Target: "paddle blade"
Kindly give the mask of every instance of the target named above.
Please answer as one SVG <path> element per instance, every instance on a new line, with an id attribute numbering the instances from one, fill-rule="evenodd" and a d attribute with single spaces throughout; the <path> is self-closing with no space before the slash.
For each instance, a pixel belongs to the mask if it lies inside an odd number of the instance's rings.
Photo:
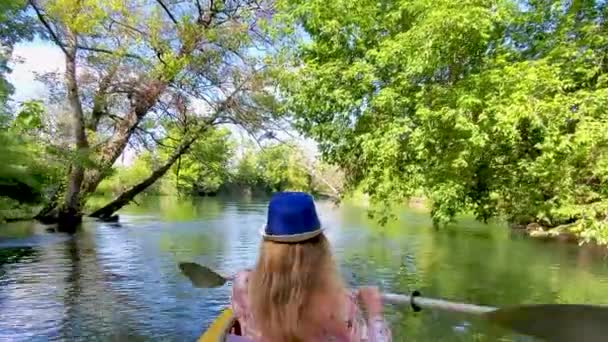
<path id="1" fill-rule="evenodd" d="M 187 276 L 195 287 L 203 288 L 218 287 L 224 285 L 226 282 L 228 280 L 217 273 L 208 268 L 195 263 L 187 262 L 183 262 L 179 264 L 180 270 Z"/>
<path id="2" fill-rule="evenodd" d="M 553 342 L 572 341 L 583 341 L 587 342 L 606 341 L 608 337 L 608 306 L 549 304 L 501 308 L 495 311 L 484 314 L 489 320 L 501 326 L 526 335 L 537 337 Z"/>

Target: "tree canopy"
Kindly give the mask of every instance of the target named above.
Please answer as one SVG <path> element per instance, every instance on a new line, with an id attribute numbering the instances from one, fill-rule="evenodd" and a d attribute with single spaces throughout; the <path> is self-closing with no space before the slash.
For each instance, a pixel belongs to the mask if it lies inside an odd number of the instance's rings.
<path id="1" fill-rule="evenodd" d="M 386 208 L 422 192 L 432 202 L 432 217 L 437 224 L 450 222 L 458 213 L 471 212 L 481 221 L 500 216 L 516 224 L 538 223 L 548 228 L 568 224 L 586 239 L 608 243 L 608 115 L 605 110 L 608 99 L 607 79 L 607 4 L 602 1 L 454 1 L 316 1 L 283 0 L 278 3 L 284 15 L 277 17 L 278 28 L 301 36 L 298 47 L 287 52 L 287 66 L 281 78 L 285 109 L 294 115 L 301 130 L 318 141 L 325 157 L 345 169 L 350 188 L 359 187 Z"/>
<path id="2" fill-rule="evenodd" d="M 391 209 L 412 197 L 424 196 L 430 200 L 433 222 L 446 225 L 462 213 L 472 213 L 478 220 L 505 219 L 514 225 L 568 228 L 586 239 L 608 244 L 608 125 L 607 26 L 608 4 L 603 1 L 483 0 L 343 1 L 296 0 L 258 1 L 175 1 L 27 0 L 0 4 L 0 32 L 3 38 L 0 59 L 0 104 L 2 108 L 2 157 L 21 168 L 40 170 L 34 178 L 15 180 L 18 173 L 8 167 L 0 177 L 2 183 L 31 187 L 32 196 L 45 198 L 38 218 L 79 218 L 91 194 L 111 192 L 115 198 L 91 214 L 98 217 L 107 217 L 147 189 L 159 191 L 168 184 L 180 193 L 213 193 L 226 184 L 260 185 L 273 191 L 323 188 L 334 194 L 340 192 L 328 178 L 344 173 L 344 190 L 368 193 L 381 220 L 390 218 Z M 43 76 L 51 90 L 50 99 L 9 109 L 6 104 L 12 88 L 5 79 L 8 57 L 15 42 L 36 36 L 52 41 L 65 55 L 65 71 Z M 317 142 L 325 163 L 314 163 L 286 144 L 268 144 L 260 151 L 243 148 L 240 158 L 222 125 L 237 125 L 257 139 L 290 125 Z M 139 154 L 131 169 L 115 169 L 117 160 L 128 148 Z"/>
<path id="3" fill-rule="evenodd" d="M 174 140 L 173 150 L 145 177 L 105 206 L 94 212 L 98 216 L 107 216 L 127 203 L 161 177 L 214 125 L 237 124 L 254 133 L 264 129 L 264 125 L 277 117 L 264 107 L 272 105 L 271 97 L 267 96 L 262 69 L 255 51 L 266 48 L 266 37 L 261 28 L 271 10 L 268 4 L 248 1 L 217 2 L 208 1 L 165 2 L 160 0 L 152 1 L 43 1 L 29 0 L 28 4 L 44 31 L 44 35 L 64 52 L 66 70 L 60 75 L 45 75 L 55 104 L 64 107 L 68 133 L 66 181 L 59 184 L 54 195 L 38 216 L 76 224 L 87 199 L 111 172 L 112 167 L 128 146 L 135 149 L 154 147 L 167 138 Z M 171 125 L 181 128 L 170 131 Z M 179 136 L 170 136 L 178 131 Z"/>
<path id="4" fill-rule="evenodd" d="M 171 186 L 176 193 L 201 194 L 217 192 L 221 186 L 241 182 L 270 190 L 310 188 L 309 171 L 295 150 L 279 145 L 270 146 L 254 153 L 254 171 L 247 176 L 232 169 L 235 149 L 227 130 L 218 126 L 235 125 L 256 139 L 287 127 L 275 105 L 272 76 L 263 58 L 274 48 L 270 32 L 265 29 L 274 12 L 273 4 L 263 1 L 115 1 L 28 0 L 3 5 L 0 29 L 9 33 L 3 42 L 12 49 L 15 42 L 35 36 L 53 43 L 64 55 L 63 71 L 39 75 L 50 91 L 49 98 L 22 104 L 22 109 L 8 108 L 1 123 L 12 132 L 5 137 L 7 152 L 2 156 L 15 165 L 4 169 L 0 173 L 2 186 L 10 186 L 14 195 L 23 195 L 24 186 L 31 190 L 27 200 L 43 207 L 35 217 L 44 222 L 57 222 L 67 230 L 73 230 L 86 210 L 92 217 L 107 218 L 142 192 L 165 193 Z M 99 201 L 89 202 L 90 197 L 99 193 L 115 197 L 100 208 Z M 137 156 L 128 168 L 117 162 L 127 152 Z M 4 104 L 12 92 L 11 84 L 3 82 L 1 99 Z M 11 49 L 6 49 L 0 61 L 8 61 Z M 2 68 L 0 76 L 9 70 Z"/>

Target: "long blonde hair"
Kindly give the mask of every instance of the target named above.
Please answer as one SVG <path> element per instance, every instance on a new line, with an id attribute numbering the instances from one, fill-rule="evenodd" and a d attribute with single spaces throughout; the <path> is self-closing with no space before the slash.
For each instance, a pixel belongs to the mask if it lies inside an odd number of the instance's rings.
<path id="1" fill-rule="evenodd" d="M 269 241 L 262 242 L 257 263 L 249 282 L 249 298 L 256 327 L 266 341 L 300 342 L 320 333 L 320 329 L 329 329 L 328 333 L 335 333 L 340 330 L 344 296 L 344 289 L 332 257 L 328 240 L 321 234 L 314 238 L 300 243 L 280 243 Z"/>

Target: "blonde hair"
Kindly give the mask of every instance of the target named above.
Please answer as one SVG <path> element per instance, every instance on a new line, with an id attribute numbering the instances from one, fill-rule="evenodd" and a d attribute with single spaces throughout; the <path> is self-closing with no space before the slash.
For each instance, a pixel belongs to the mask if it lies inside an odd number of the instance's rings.
<path id="1" fill-rule="evenodd" d="M 322 328 L 337 331 L 341 329 L 344 294 L 344 289 L 331 254 L 329 243 L 324 234 L 300 243 L 280 243 L 269 241 L 262 242 L 257 263 L 249 282 L 249 297 L 255 325 L 266 341 L 299 342 L 310 339 L 315 334 L 319 334 Z"/>

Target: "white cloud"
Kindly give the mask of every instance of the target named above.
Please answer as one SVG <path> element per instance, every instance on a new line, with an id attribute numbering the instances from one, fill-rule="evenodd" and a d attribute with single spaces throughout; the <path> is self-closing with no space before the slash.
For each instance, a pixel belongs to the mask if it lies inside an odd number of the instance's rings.
<path id="1" fill-rule="evenodd" d="M 31 42 L 20 43 L 15 46 L 13 53 L 13 57 L 17 62 L 11 65 L 13 72 L 7 76 L 9 80 L 15 87 L 14 101 L 19 102 L 32 99 L 43 98 L 48 95 L 48 89 L 43 83 L 36 80 L 36 73 L 61 72 L 65 69 L 63 52 L 56 46 L 49 42 L 42 41 L 37 39 Z"/>

